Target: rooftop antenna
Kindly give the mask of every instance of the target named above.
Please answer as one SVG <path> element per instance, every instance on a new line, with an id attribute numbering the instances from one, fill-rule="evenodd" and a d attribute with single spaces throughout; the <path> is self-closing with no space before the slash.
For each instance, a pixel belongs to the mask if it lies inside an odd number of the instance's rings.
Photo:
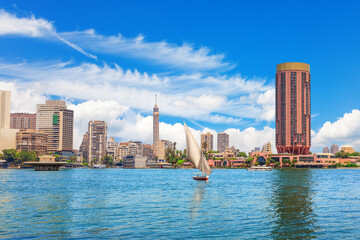
<path id="1" fill-rule="evenodd" d="M 155 94 L 155 103 L 157 106 L 157 94 Z"/>

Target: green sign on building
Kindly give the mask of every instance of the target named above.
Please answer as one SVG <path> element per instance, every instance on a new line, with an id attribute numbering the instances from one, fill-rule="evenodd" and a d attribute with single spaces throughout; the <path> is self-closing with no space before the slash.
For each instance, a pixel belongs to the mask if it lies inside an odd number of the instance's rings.
<path id="1" fill-rule="evenodd" d="M 59 123 L 59 118 L 58 120 L 59 116 L 55 115 L 53 115 L 53 125 L 55 125 Z"/>

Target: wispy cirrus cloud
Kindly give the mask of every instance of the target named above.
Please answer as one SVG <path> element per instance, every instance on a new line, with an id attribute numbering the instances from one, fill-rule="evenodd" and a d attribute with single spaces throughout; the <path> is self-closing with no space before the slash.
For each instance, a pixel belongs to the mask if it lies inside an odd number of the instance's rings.
<path id="1" fill-rule="evenodd" d="M 88 51 L 117 56 L 128 57 L 148 61 L 151 63 L 177 69 L 204 71 L 202 70 L 227 70 L 233 68 L 234 66 L 225 61 L 225 56 L 223 53 L 217 54 L 211 53 L 210 49 L 204 46 L 196 49 L 191 44 L 185 43 L 180 45 L 163 41 L 152 42 L 146 41 L 143 35 L 141 34 L 134 38 L 127 38 L 119 34 L 117 36 L 111 35 L 109 36 L 97 34 L 94 29 L 83 31 L 57 32 L 53 22 L 40 18 L 36 18 L 33 14 L 29 17 L 18 17 L 0 8 L 0 35 L 18 35 L 36 38 L 54 38 L 64 43 L 79 52 L 92 59 L 98 59 L 98 57 Z"/>
<path id="2" fill-rule="evenodd" d="M 15 15 L 9 13 L 2 9 L 0 9 L 0 36 L 5 35 L 17 35 L 35 38 L 40 38 L 55 39 L 59 40 L 77 51 L 88 57 L 94 59 L 98 57 L 86 51 L 77 45 L 65 39 L 58 34 L 52 22 L 41 18 L 35 18 L 34 14 L 29 17 L 18 17 Z"/>
<path id="3" fill-rule="evenodd" d="M 139 59 L 150 60 L 158 64 L 182 69 L 193 70 L 230 70 L 233 66 L 226 62 L 225 62 L 225 54 L 212 54 L 209 48 L 203 46 L 197 49 L 191 45 L 186 43 L 180 45 L 164 41 L 152 42 L 146 41 L 144 36 L 141 34 L 134 38 L 127 38 L 119 34 L 116 36 L 107 36 L 96 33 L 94 29 L 83 31 L 77 31 L 62 33 L 60 35 L 69 40 L 76 43 L 84 48 L 95 52 L 128 57 Z"/>

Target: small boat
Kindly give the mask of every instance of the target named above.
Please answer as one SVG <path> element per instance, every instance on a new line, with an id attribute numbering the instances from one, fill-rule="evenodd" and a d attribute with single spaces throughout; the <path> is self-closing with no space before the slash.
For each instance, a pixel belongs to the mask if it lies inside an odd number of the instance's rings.
<path id="1" fill-rule="evenodd" d="M 271 171 L 272 169 L 272 167 L 270 166 L 250 166 L 252 167 L 246 169 L 249 171 Z"/>
<path id="2" fill-rule="evenodd" d="M 106 168 L 106 165 L 100 164 L 102 165 L 98 164 L 96 164 L 92 167 L 95 168 Z"/>
<path id="3" fill-rule="evenodd" d="M 195 167 L 201 171 L 201 174 L 197 174 L 192 178 L 195 180 L 201 180 L 205 181 L 209 179 L 209 175 L 210 175 L 212 171 L 208 163 L 208 162 L 200 148 L 184 121 L 185 134 L 186 136 L 186 147 L 187 145 L 186 154 L 186 159 L 192 163 Z"/>

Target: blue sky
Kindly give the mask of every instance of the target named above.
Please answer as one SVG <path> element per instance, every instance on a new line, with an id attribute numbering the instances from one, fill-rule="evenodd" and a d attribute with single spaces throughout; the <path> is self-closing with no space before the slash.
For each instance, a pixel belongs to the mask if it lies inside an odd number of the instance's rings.
<path id="1" fill-rule="evenodd" d="M 350 144 L 359 149 L 358 102 L 360 51 L 360 18 L 358 13 L 360 5 L 357 1 L 158 1 L 104 1 L 100 2 L 78 1 L 63 1 L 56 3 L 48 1 L 4 1 L 0 2 L 0 54 L 0 86 L 22 93 L 28 91 L 28 104 L 12 103 L 13 111 L 34 111 L 35 104 L 45 99 L 64 99 L 79 112 L 79 121 L 75 123 L 79 136 L 85 132 L 88 120 L 108 120 L 110 134 L 120 139 L 137 138 L 149 143 L 151 131 L 148 131 L 153 102 L 151 95 L 158 93 L 164 138 L 181 142 L 178 123 L 185 119 L 195 131 L 230 131 L 233 136 L 233 144 L 245 150 L 262 145 L 264 140 L 273 142 L 274 114 L 273 104 L 274 90 L 274 77 L 277 64 L 290 61 L 305 62 L 311 64 L 312 84 L 312 122 L 314 151 L 320 151 L 322 147 L 331 143 Z M 102 117 L 90 107 L 89 101 L 94 101 L 101 109 L 105 104 L 108 109 Z M 108 115 L 116 109 L 121 112 Z M 57 83 L 62 87 L 53 87 Z"/>

